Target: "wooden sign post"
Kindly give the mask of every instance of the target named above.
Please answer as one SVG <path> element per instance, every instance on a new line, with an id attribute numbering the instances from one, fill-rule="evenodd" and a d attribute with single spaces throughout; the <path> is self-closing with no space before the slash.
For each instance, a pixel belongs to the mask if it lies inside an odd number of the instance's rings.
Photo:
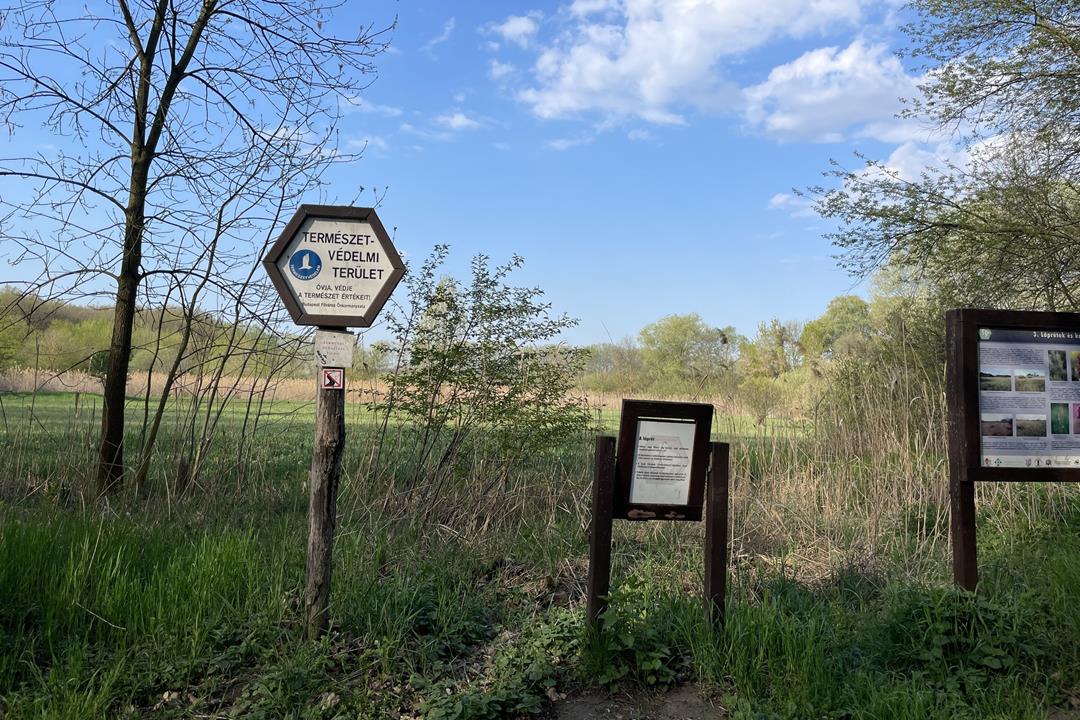
<path id="1" fill-rule="evenodd" d="M 318 326 L 314 341 L 317 387 L 314 445 L 309 480 L 309 528 L 305 570 L 304 625 L 307 638 L 322 636 L 327 627 L 337 493 L 345 440 L 345 369 L 351 365 L 354 339 L 344 328 L 370 326 L 404 273 L 404 266 L 375 211 L 370 208 L 305 205 L 298 210 L 263 260 L 264 266 L 296 325 Z"/>
<path id="2" fill-rule="evenodd" d="M 950 521 L 954 582 L 962 588 L 975 591 L 978 581 L 975 510 L 975 482 L 1080 481 L 1080 314 L 972 309 L 959 309 L 946 312 L 948 443 L 951 516 Z"/>
<path id="3" fill-rule="evenodd" d="M 320 385 L 317 391 L 314 443 L 309 482 L 309 505 L 304 604 L 305 632 L 309 637 L 315 637 L 324 631 L 327 623 L 326 612 L 329 601 L 333 540 L 336 522 L 336 502 L 345 437 L 345 413 L 344 368 L 319 368 Z"/>
<path id="4" fill-rule="evenodd" d="M 656 520 L 700 521 L 706 511 L 704 600 L 706 615 L 710 622 L 722 625 L 724 621 L 728 546 L 728 444 L 709 442 L 713 408 L 709 404 L 623 400 L 617 455 L 615 438 L 603 436 L 596 438 L 594 480 L 592 497 L 593 511 L 590 532 L 590 561 L 587 585 L 587 623 L 597 631 L 601 629 L 609 591 L 612 525 L 614 519 L 641 521 Z"/>

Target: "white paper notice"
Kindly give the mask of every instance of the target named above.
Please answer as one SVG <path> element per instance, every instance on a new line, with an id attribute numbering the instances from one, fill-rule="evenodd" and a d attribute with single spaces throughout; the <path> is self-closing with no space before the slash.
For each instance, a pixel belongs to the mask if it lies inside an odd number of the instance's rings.
<path id="1" fill-rule="evenodd" d="M 631 477 L 630 502 L 634 504 L 686 505 L 689 498 L 691 466 L 694 445 L 695 423 L 657 420 L 639 420 Z"/>

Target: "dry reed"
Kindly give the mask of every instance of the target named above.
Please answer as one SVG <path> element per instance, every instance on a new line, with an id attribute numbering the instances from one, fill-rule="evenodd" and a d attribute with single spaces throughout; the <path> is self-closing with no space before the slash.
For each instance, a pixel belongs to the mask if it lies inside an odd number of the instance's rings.
<path id="1" fill-rule="evenodd" d="M 778 422 L 759 427 L 733 417 L 733 407 L 722 398 L 713 399 L 719 410 L 714 435 L 732 444 L 732 550 L 736 567 L 785 566 L 792 572 L 812 579 L 850 568 L 872 573 L 887 564 L 895 571 L 919 577 L 947 574 L 948 532 L 947 464 L 945 457 L 945 406 L 939 378 L 908 373 L 887 380 L 859 373 L 847 378 L 844 393 L 831 393 L 809 422 Z M 385 435 L 357 434 L 344 481 L 343 518 L 345 525 L 390 523 L 421 516 L 433 533 L 483 541 L 492 534 L 528 526 L 533 533 L 567 523 L 587 532 L 592 443 L 587 436 L 560 461 L 541 458 L 508 474 L 483 454 L 466 455 L 450 482 L 423 477 L 404 479 L 400 468 L 377 460 L 379 454 L 407 458 L 411 441 L 407 429 L 391 425 Z M 1034 489 L 1023 485 L 993 484 L 978 487 L 978 504 L 992 523 L 1033 526 L 1049 514 L 1063 513 L 1075 497 L 1076 487 L 1057 484 Z M 98 382 L 82 373 L 43 374 L 24 369 L 0 375 L 0 391 L 100 392 Z M 696 553 L 702 544 L 700 525 L 624 524 L 618 532 L 623 540 L 648 542 L 665 536 L 685 552 Z M 381 383 L 360 380 L 351 386 L 349 423 L 377 425 L 375 416 L 363 403 L 380 398 L 387 388 Z M 267 400 L 311 402 L 314 391 L 311 377 L 276 380 L 266 386 Z M 220 383 L 239 395 L 262 391 L 263 380 L 225 377 Z M 620 397 L 591 393 L 587 400 L 598 416 L 618 408 Z M 146 394 L 146 374 L 132 376 L 132 394 Z M 184 378 L 177 388 L 178 400 L 198 386 Z M 236 493 L 264 479 L 236 479 Z M 160 387 L 161 375 L 150 377 L 150 390 Z M 81 444 L 93 441 L 88 428 Z"/>

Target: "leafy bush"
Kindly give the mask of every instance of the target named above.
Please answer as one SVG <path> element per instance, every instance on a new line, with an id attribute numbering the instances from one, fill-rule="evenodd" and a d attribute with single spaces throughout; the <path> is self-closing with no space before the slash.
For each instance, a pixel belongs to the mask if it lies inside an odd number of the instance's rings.
<path id="1" fill-rule="evenodd" d="M 609 594 L 602 633 L 592 636 L 587 661 L 585 665 L 589 680 L 613 689 L 626 684 L 650 686 L 665 686 L 674 682 L 686 659 L 676 652 L 675 628 L 672 623 L 675 615 L 668 607 L 660 611 L 654 598 L 650 598 L 645 584 L 620 585 Z"/>
<path id="2" fill-rule="evenodd" d="M 390 387 L 381 407 L 387 419 L 396 412 L 421 428 L 418 471 L 437 481 L 451 473 L 466 450 L 494 465 L 495 474 L 504 474 L 512 463 L 580 436 L 588 428 L 591 416 L 583 399 L 574 395 L 574 386 L 583 369 L 585 350 L 555 344 L 560 333 L 578 322 L 564 315 L 552 316 L 541 290 L 508 285 L 509 275 L 524 263 L 517 255 L 504 265 L 490 269 L 486 255 L 473 258 L 471 282 L 467 285 L 436 275 L 448 252 L 443 245 L 415 272 L 405 276 L 410 303 L 407 314 L 394 313 L 388 320 L 399 357 L 398 367 L 386 378 Z"/>
<path id="3" fill-rule="evenodd" d="M 780 408 L 784 397 L 783 389 L 776 379 L 762 376 L 753 376 L 746 379 L 739 385 L 738 394 L 740 401 L 747 411 L 751 414 L 758 425 L 764 424 L 770 415 Z"/>

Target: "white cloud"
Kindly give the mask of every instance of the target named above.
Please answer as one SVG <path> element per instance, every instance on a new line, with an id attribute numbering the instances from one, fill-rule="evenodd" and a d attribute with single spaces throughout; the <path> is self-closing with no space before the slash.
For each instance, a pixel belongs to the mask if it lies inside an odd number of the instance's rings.
<path id="1" fill-rule="evenodd" d="M 898 59 L 882 45 L 870 45 L 858 38 L 846 48 L 826 47 L 807 52 L 791 62 L 775 67 L 765 81 L 743 91 L 746 101 L 745 116 L 750 125 L 777 139 L 791 141 L 839 142 L 850 136 L 872 138 L 889 142 L 902 142 L 928 133 L 915 122 L 898 120 L 895 115 L 901 108 L 900 98 L 917 95 L 916 79 L 907 73 Z"/>
<path id="2" fill-rule="evenodd" d="M 933 148 L 913 142 L 906 142 L 894 149 L 883 165 L 902 180 L 911 181 L 917 181 L 923 173 L 935 169 L 943 168 L 947 162 L 954 162 L 957 158 L 953 148 L 949 146 Z"/>
<path id="3" fill-rule="evenodd" d="M 898 179 L 910 182 L 918 181 L 924 174 L 932 176 L 954 170 L 971 171 L 985 164 L 993 165 L 1001 156 L 1001 151 L 1012 144 L 1006 141 L 1006 136 L 996 135 L 984 139 L 973 145 L 965 147 L 957 145 L 949 141 L 926 143 L 907 141 L 895 148 L 881 166 Z M 882 172 L 877 168 L 870 168 L 866 173 Z"/>
<path id="4" fill-rule="evenodd" d="M 572 15 L 579 16 L 586 16 L 592 14 L 613 12 L 619 8 L 619 0 L 575 0 L 571 4 L 569 10 Z"/>
<path id="5" fill-rule="evenodd" d="M 543 17 L 537 10 L 524 15 L 509 17 L 501 23 L 491 23 L 486 29 L 502 37 L 504 41 L 511 42 L 523 48 L 527 47 L 539 28 L 539 20 Z"/>
<path id="6" fill-rule="evenodd" d="M 785 212 L 793 217 L 812 217 L 817 215 L 813 209 L 813 203 L 809 198 L 796 195 L 792 193 L 777 193 L 769 200 L 769 208 L 779 210 Z"/>
<path id="7" fill-rule="evenodd" d="M 539 116 L 549 118 L 597 112 L 610 117 L 639 117 L 655 124 L 681 123 L 685 108 L 722 109 L 734 106 L 740 95 L 718 70 L 721 60 L 735 58 L 780 37 L 801 37 L 841 24 L 856 24 L 868 0 L 763 0 L 753 3 L 707 0 L 575 0 L 567 15 L 569 28 L 538 54 L 534 67 L 535 83 L 518 95 Z"/>
<path id="8" fill-rule="evenodd" d="M 592 143 L 596 137 L 592 136 L 576 136 L 578 137 L 560 138 L 552 140 L 546 143 L 547 147 L 559 151 L 563 151 L 575 147 Z"/>
<path id="9" fill-rule="evenodd" d="M 639 128 L 628 131 L 627 138 L 632 141 L 645 141 L 650 140 L 654 137 L 648 130 Z"/>
<path id="10" fill-rule="evenodd" d="M 505 63 L 492 59 L 490 63 L 489 74 L 492 79 L 497 80 L 501 80 L 507 77 L 513 73 L 516 67 L 509 63 Z"/>
<path id="11" fill-rule="evenodd" d="M 442 114 L 435 119 L 438 124 L 456 131 L 477 129 L 483 124 L 461 112 Z"/>
<path id="12" fill-rule="evenodd" d="M 445 131 L 434 131 L 418 128 L 409 123 L 403 123 L 400 128 L 400 132 L 412 135 L 424 140 L 444 142 L 449 140 L 453 137 L 452 133 Z"/>
<path id="13" fill-rule="evenodd" d="M 430 55 L 432 54 L 432 50 L 438 45 L 442 44 L 449 40 L 456 26 L 456 18 L 450 17 L 444 24 L 441 33 L 431 39 L 421 47 L 422 51 Z"/>
<path id="14" fill-rule="evenodd" d="M 401 108 L 394 106 L 377 104 L 368 102 L 357 96 L 345 96 L 341 96 L 343 112 L 355 112 L 377 114 L 389 117 L 396 117 L 401 116 L 403 112 Z"/>

